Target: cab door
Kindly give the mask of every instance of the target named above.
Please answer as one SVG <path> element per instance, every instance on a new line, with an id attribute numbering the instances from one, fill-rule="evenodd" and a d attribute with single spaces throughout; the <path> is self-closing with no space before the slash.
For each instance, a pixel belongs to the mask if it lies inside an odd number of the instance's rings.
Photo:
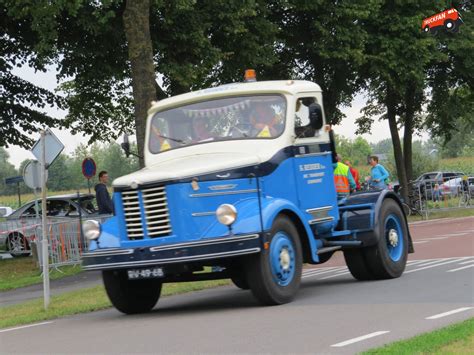
<path id="1" fill-rule="evenodd" d="M 323 125 L 321 129 L 313 129 L 310 124 L 309 113 L 309 108 L 312 103 L 317 103 L 322 106 L 322 99 L 319 93 L 297 96 L 295 104 L 295 113 L 294 122 L 295 136 L 293 145 L 294 153 L 294 175 L 299 207 L 306 215 L 308 223 L 313 226 L 317 233 L 323 233 L 333 228 L 338 223 L 337 197 L 334 182 L 332 154 L 329 134 L 323 116 Z"/>

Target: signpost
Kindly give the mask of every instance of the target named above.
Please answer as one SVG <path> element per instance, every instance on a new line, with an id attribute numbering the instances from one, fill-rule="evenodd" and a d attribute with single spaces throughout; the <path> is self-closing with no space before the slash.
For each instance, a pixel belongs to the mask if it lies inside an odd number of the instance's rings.
<path id="1" fill-rule="evenodd" d="M 26 185 L 32 189 L 34 193 L 35 197 L 35 202 L 36 218 L 39 218 L 39 212 L 37 194 L 39 189 L 41 189 L 41 165 L 37 160 L 30 161 L 25 167 L 23 174 L 23 179 Z M 47 181 L 48 175 L 46 170 L 46 179 Z"/>
<path id="2" fill-rule="evenodd" d="M 87 179 L 88 183 L 89 195 L 91 192 L 90 183 L 90 179 L 95 176 L 96 172 L 96 165 L 95 161 L 91 158 L 85 158 L 82 163 L 82 172 L 85 178 Z"/>
<path id="3" fill-rule="evenodd" d="M 23 182 L 23 177 L 21 176 L 16 176 L 14 177 L 6 178 L 5 180 L 5 184 L 12 184 L 16 183 L 17 184 L 18 200 L 18 207 L 22 206 L 21 205 L 21 199 L 20 186 L 20 182 Z"/>
<path id="4" fill-rule="evenodd" d="M 48 308 L 50 300 L 49 269 L 48 242 L 47 234 L 46 213 L 47 209 L 46 202 L 47 190 L 46 192 L 47 170 L 48 166 L 51 165 L 64 148 L 64 146 L 54 134 L 48 129 L 46 130 L 42 130 L 40 139 L 33 146 L 31 151 L 40 162 L 41 166 L 41 173 L 42 205 L 42 249 L 43 271 L 44 304 L 45 311 Z"/>

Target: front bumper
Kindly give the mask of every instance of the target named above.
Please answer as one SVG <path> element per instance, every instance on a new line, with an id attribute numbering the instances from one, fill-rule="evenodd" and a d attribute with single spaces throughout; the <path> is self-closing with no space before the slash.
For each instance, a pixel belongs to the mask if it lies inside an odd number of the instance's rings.
<path id="1" fill-rule="evenodd" d="M 182 263 L 230 257 L 261 252 L 261 239 L 259 234 L 251 234 L 247 235 L 231 236 L 204 240 L 193 242 L 166 245 L 162 246 L 124 249 L 118 248 L 99 249 L 82 255 L 82 266 L 86 270 L 126 269 L 130 268 L 177 263 Z"/>

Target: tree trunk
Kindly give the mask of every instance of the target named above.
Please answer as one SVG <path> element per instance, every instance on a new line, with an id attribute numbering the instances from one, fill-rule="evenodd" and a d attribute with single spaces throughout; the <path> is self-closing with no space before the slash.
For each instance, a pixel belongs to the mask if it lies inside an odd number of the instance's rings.
<path id="1" fill-rule="evenodd" d="M 136 133 L 140 167 L 144 167 L 144 146 L 147 112 L 152 101 L 156 99 L 156 85 L 152 46 L 149 22 L 150 4 L 150 0 L 127 0 L 125 10 L 123 14 L 123 19 L 128 47 L 128 54 L 131 66 L 132 84 L 134 101 L 135 115 Z"/>
<path id="2" fill-rule="evenodd" d="M 413 172 L 412 149 L 412 142 L 414 127 L 415 101 L 415 89 L 414 85 L 410 85 L 407 89 L 405 101 L 406 106 L 405 113 L 404 126 L 403 149 L 404 163 L 405 165 L 407 181 L 411 181 L 413 178 Z"/>
<path id="3" fill-rule="evenodd" d="M 402 149 L 397 125 L 396 118 L 395 96 L 392 89 L 388 86 L 387 91 L 386 103 L 387 113 L 387 117 L 391 134 L 397 171 L 398 176 L 401 188 L 402 188 L 401 193 L 404 201 L 409 201 L 408 196 L 407 180 Z"/>

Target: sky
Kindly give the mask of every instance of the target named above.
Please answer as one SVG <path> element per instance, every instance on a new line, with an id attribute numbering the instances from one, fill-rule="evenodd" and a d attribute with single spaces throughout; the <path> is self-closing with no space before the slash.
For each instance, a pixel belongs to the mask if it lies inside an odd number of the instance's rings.
<path id="1" fill-rule="evenodd" d="M 347 115 L 340 125 L 334 126 L 335 133 L 353 139 L 357 137 L 355 133 L 357 127 L 355 123 L 356 118 L 361 116 L 360 110 L 364 107 L 366 100 L 363 94 L 359 94 L 354 99 L 350 107 L 345 107 L 341 110 Z M 47 72 L 35 72 L 33 68 L 25 67 L 17 68 L 12 72 L 24 79 L 29 81 L 36 85 L 52 91 L 54 91 L 58 85 L 55 67 L 49 66 Z M 64 153 L 72 153 L 79 144 L 87 142 L 88 137 L 81 135 L 73 135 L 66 130 L 52 129 L 53 132 L 65 146 Z M 390 138 L 390 132 L 387 122 L 375 120 L 370 134 L 360 135 L 371 143 L 375 143 L 383 139 Z M 11 146 L 6 149 L 10 156 L 9 160 L 17 169 L 23 160 L 28 159 L 35 159 L 30 151 L 16 146 Z M 50 115 L 61 118 L 65 116 L 67 112 L 50 109 L 45 109 Z M 426 133 L 421 136 L 424 139 L 428 138 Z M 32 138 L 40 138 L 38 134 Z"/>

